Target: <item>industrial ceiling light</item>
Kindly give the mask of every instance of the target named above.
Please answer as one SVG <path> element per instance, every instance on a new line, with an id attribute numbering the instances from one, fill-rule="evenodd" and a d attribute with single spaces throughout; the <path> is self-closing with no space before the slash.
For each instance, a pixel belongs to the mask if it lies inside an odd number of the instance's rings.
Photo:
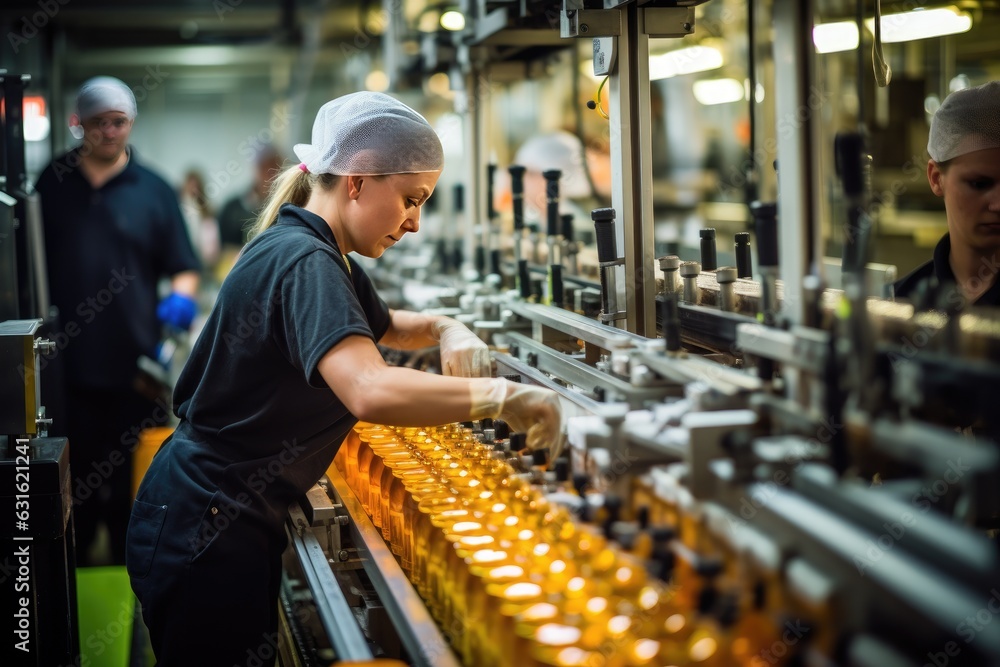
<path id="1" fill-rule="evenodd" d="M 717 69 L 723 66 L 723 56 L 719 49 L 708 46 L 695 46 L 668 52 L 661 55 L 649 56 L 649 79 L 658 80 L 676 76 Z"/>
<path id="2" fill-rule="evenodd" d="M 462 31 L 465 27 L 465 17 L 460 11 L 453 9 L 449 9 L 441 14 L 439 21 L 440 26 L 446 30 L 453 31 Z"/>
<path id="3" fill-rule="evenodd" d="M 383 92 L 388 90 L 390 82 L 386 73 L 378 69 L 370 71 L 365 78 L 365 88 L 370 91 L 377 92 Z"/>
<path id="4" fill-rule="evenodd" d="M 917 9 L 908 12 L 883 15 L 881 19 L 881 34 L 882 42 L 889 43 L 917 40 L 967 32 L 972 26 L 972 17 L 955 6 L 930 9 Z M 868 30 L 874 33 L 874 18 L 865 21 Z"/>
<path id="5" fill-rule="evenodd" d="M 736 102 L 744 100 L 746 95 L 746 90 L 744 83 L 732 78 L 697 80 L 693 85 L 693 93 L 696 99 L 700 104 L 708 106 Z"/>
<path id="6" fill-rule="evenodd" d="M 859 43 L 859 31 L 856 23 L 848 20 L 843 22 L 835 22 L 815 25 L 813 31 L 813 40 L 817 52 L 821 54 L 839 52 L 852 50 L 857 48 Z"/>

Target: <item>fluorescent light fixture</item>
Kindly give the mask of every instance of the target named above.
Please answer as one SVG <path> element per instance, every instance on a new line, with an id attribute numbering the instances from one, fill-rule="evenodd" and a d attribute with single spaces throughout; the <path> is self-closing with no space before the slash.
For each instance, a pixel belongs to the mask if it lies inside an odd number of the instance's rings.
<path id="1" fill-rule="evenodd" d="M 723 56 L 719 49 L 707 46 L 694 46 L 649 57 L 649 77 L 652 81 L 676 76 L 717 69 L 723 66 Z"/>
<path id="2" fill-rule="evenodd" d="M 465 27 L 465 17 L 460 11 L 454 10 L 449 10 L 441 14 L 439 21 L 442 28 L 451 31 L 462 31 Z"/>
<path id="3" fill-rule="evenodd" d="M 188 46 L 177 50 L 177 57 L 179 64 L 196 66 L 225 65 L 239 62 L 240 55 L 234 47 L 224 46 Z"/>
<path id="4" fill-rule="evenodd" d="M 705 106 L 736 102 L 744 100 L 746 95 L 746 90 L 744 82 L 729 78 L 694 81 L 693 92 L 697 101 Z"/>
<path id="5" fill-rule="evenodd" d="M 839 52 L 852 50 L 857 48 L 859 43 L 859 31 L 856 23 L 848 21 L 814 25 L 813 40 L 817 52 L 821 54 Z"/>
<path id="6" fill-rule="evenodd" d="M 43 116 L 24 117 L 23 132 L 24 141 L 32 142 L 43 141 L 48 137 L 50 130 L 50 122 L 48 118 Z"/>
<path id="7" fill-rule="evenodd" d="M 385 72 L 378 70 L 373 70 L 365 77 L 365 88 L 370 91 L 377 92 L 385 92 L 389 87 L 389 79 Z"/>
<path id="8" fill-rule="evenodd" d="M 883 43 L 902 42 L 937 37 L 966 32 L 971 29 L 972 23 L 971 16 L 954 6 L 933 9 L 917 9 L 909 12 L 883 15 L 881 19 L 881 37 Z M 874 18 L 865 21 L 868 30 L 874 34 Z"/>
<path id="9" fill-rule="evenodd" d="M 429 77 L 427 81 L 427 89 L 434 94 L 450 99 L 454 98 L 454 93 L 450 87 L 450 79 L 447 73 L 439 72 Z"/>

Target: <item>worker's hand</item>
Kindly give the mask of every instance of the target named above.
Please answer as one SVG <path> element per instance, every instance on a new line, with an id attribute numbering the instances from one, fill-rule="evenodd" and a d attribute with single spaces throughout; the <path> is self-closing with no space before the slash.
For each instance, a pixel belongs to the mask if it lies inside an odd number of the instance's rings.
<path id="1" fill-rule="evenodd" d="M 157 310 L 157 316 L 160 322 L 173 327 L 179 330 L 186 331 L 190 328 L 197 311 L 197 303 L 192 297 L 177 292 L 173 292 L 159 303 Z"/>
<path id="2" fill-rule="evenodd" d="M 435 321 L 432 327 L 432 336 L 439 341 L 443 374 L 449 376 L 472 377 L 490 377 L 492 373 L 492 364 L 488 346 L 462 323 L 450 318 L 444 318 Z"/>
<path id="3" fill-rule="evenodd" d="M 513 431 L 527 433 L 526 443 L 530 450 L 548 448 L 550 461 L 558 457 L 563 447 L 561 403 L 556 392 L 538 386 L 511 382 L 503 379 L 476 380 L 471 386 L 472 408 L 472 419 L 481 419 L 487 417 L 504 419 Z"/>

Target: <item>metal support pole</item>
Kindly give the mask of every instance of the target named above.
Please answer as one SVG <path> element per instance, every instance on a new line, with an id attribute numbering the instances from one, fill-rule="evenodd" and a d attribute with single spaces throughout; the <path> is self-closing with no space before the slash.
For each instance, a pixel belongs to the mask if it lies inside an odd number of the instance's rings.
<path id="1" fill-rule="evenodd" d="M 812 273 L 822 278 L 822 252 L 818 221 L 817 193 L 819 186 L 813 154 L 816 147 L 816 121 L 825 97 L 811 84 L 814 52 L 811 34 L 813 22 L 812 3 L 795 0 L 775 0 L 773 9 L 775 42 L 774 47 L 778 150 L 779 220 L 779 257 L 783 287 L 782 316 L 795 325 L 804 321 L 803 277 Z"/>
<path id="2" fill-rule="evenodd" d="M 619 10 L 621 24 L 617 47 L 618 57 L 610 78 L 610 125 L 613 207 L 619 214 L 619 240 L 625 256 L 624 298 L 627 330 L 650 338 L 656 335 L 655 285 L 652 204 L 652 168 L 650 151 L 643 149 L 651 145 L 649 68 L 649 38 L 645 31 L 645 11 L 633 3 Z"/>

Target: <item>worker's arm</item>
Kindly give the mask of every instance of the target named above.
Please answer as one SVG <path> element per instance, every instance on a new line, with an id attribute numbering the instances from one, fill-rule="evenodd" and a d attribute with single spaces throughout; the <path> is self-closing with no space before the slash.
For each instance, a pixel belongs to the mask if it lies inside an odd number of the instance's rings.
<path id="1" fill-rule="evenodd" d="M 389 327 L 379 343 L 388 347 L 401 350 L 411 350 L 434 346 L 438 345 L 438 337 L 434 335 L 433 327 L 441 321 L 451 319 L 442 316 L 430 315 L 411 311 L 390 309 L 390 322 Z"/>
<path id="2" fill-rule="evenodd" d="M 364 336 L 353 335 L 343 339 L 323 356 L 317 367 L 324 380 L 350 412 L 360 420 L 387 425 L 414 426 L 449 423 L 468 420 L 473 412 L 471 383 L 475 381 L 464 378 L 439 376 L 411 369 L 387 365 L 373 342 Z"/>
<path id="3" fill-rule="evenodd" d="M 197 312 L 197 304 L 196 297 L 199 281 L 199 275 L 197 271 L 183 271 L 171 277 L 171 293 L 160 302 L 157 307 L 157 316 L 160 322 L 180 330 L 188 330 Z"/>
<path id="4" fill-rule="evenodd" d="M 345 338 L 327 352 L 319 361 L 318 369 L 325 382 L 353 415 L 362 421 L 397 426 L 423 426 L 486 418 L 503 418 L 514 430 L 527 433 L 527 446 L 532 449 L 547 447 L 553 459 L 561 448 L 561 406 L 557 395 L 550 390 L 535 386 L 510 382 L 504 379 L 443 377 L 411 369 L 387 365 L 371 339 L 356 335 Z"/>
<path id="5" fill-rule="evenodd" d="M 404 310 L 390 310 L 390 326 L 379 342 L 389 347 L 404 350 L 418 349 L 435 345 L 441 345 L 442 372 L 446 375 L 469 377 L 488 377 L 492 375 L 492 365 L 488 346 L 464 325 L 449 317 L 423 314 Z"/>

